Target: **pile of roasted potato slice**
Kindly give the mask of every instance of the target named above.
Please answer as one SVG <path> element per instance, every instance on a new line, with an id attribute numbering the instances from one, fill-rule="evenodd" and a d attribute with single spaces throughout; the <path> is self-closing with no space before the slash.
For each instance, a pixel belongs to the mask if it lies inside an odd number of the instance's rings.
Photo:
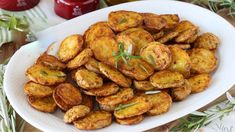
<path id="1" fill-rule="evenodd" d="M 211 73 L 214 72 L 218 64 L 216 52 L 220 42 L 218 37 L 211 33 L 200 33 L 199 27 L 187 20 L 180 21 L 179 15 L 173 14 L 166 14 L 160 15 L 152 13 L 141 13 L 121 10 L 112 12 L 108 15 L 108 21 L 98 22 L 92 25 L 85 31 L 84 35 L 75 34 L 67 37 L 61 42 L 57 55 L 50 55 L 46 52 L 41 55 L 30 68 L 27 69 L 26 74 L 29 80 L 24 87 L 24 91 L 27 95 L 28 101 L 31 106 L 39 111 L 52 113 L 56 111 L 57 107 L 61 109 L 64 113 L 64 123 L 73 123 L 78 129 L 87 130 L 93 130 L 103 128 L 108 126 L 112 123 L 113 119 L 118 123 L 124 125 L 131 125 L 140 123 L 147 116 L 156 116 L 167 112 L 174 101 L 181 101 L 187 98 L 190 94 L 194 94 L 206 90 L 211 82 Z"/>

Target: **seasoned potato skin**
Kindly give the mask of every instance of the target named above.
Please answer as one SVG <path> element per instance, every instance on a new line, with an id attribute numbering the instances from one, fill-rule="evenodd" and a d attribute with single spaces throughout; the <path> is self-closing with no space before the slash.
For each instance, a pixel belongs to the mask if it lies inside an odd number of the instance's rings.
<path id="1" fill-rule="evenodd" d="M 44 85 L 48 85 L 48 86 L 52 85 L 56 85 L 65 81 L 66 79 L 66 74 L 64 72 L 55 70 L 52 70 L 47 67 L 41 66 L 43 65 L 37 65 L 37 64 L 32 66 L 26 71 L 26 75 L 31 81 Z"/>
<path id="2" fill-rule="evenodd" d="M 103 84 L 103 80 L 99 75 L 94 72 L 89 71 L 85 69 L 79 69 L 75 74 L 76 81 L 79 86 L 84 89 L 89 89 L 98 88 L 102 86 Z"/>
<path id="3" fill-rule="evenodd" d="M 109 113 L 105 111 L 93 111 L 84 118 L 73 122 L 76 128 L 77 127 L 78 129 L 85 130 L 94 130 L 102 128 L 109 126 L 112 122 L 112 115 Z"/>
<path id="4" fill-rule="evenodd" d="M 157 40 L 156 41 L 163 44 L 173 39 L 179 35 L 179 32 L 173 31 L 172 32 L 164 33 L 166 34 Z"/>
<path id="5" fill-rule="evenodd" d="M 90 47 L 90 45 L 92 44 L 92 40 L 93 41 L 97 38 L 106 36 L 110 37 L 114 37 L 115 35 L 114 33 L 108 25 L 108 23 L 104 21 L 100 22 L 98 22 L 92 25 L 86 30 L 84 34 L 84 38 L 86 45 L 86 47 Z"/>
<path id="6" fill-rule="evenodd" d="M 93 108 L 94 102 L 94 98 L 90 96 L 83 94 L 82 95 L 82 101 L 80 105 L 84 105 L 90 108 L 91 111 Z"/>
<path id="7" fill-rule="evenodd" d="M 85 65 L 86 69 L 87 69 L 93 72 L 97 73 L 101 73 L 99 70 L 98 63 L 99 63 L 96 59 L 92 58 L 90 58 Z"/>
<path id="8" fill-rule="evenodd" d="M 40 84 L 35 83 L 31 81 L 27 82 L 24 86 L 24 91 L 27 95 L 39 98 L 47 97 L 52 95 L 54 90 L 54 87 L 44 86 Z"/>
<path id="9" fill-rule="evenodd" d="M 175 42 L 180 43 L 185 43 L 185 42 L 196 34 L 197 34 L 198 30 L 198 28 L 197 27 L 193 27 L 193 28 L 188 29 L 179 34 L 175 39 Z"/>
<path id="10" fill-rule="evenodd" d="M 113 112 L 116 106 L 117 105 L 111 105 L 99 104 L 99 108 L 102 110 L 109 112 Z"/>
<path id="11" fill-rule="evenodd" d="M 210 73 L 215 70 L 215 69 L 217 66 L 217 59 L 215 55 L 212 51 L 205 49 L 199 48 L 196 48 L 192 49 L 189 53 L 189 54 L 191 62 L 191 68 L 193 72 L 200 73 Z"/>
<path id="12" fill-rule="evenodd" d="M 113 83 L 107 83 L 102 86 L 98 88 L 88 90 L 84 90 L 84 93 L 91 96 L 107 96 L 117 93 L 119 89 L 119 86 L 117 84 Z"/>
<path id="13" fill-rule="evenodd" d="M 137 115 L 139 116 L 129 117 L 131 118 L 120 119 L 116 118 L 116 122 L 122 125 L 132 125 L 140 123 L 144 118 L 144 116 L 142 115 Z"/>
<path id="14" fill-rule="evenodd" d="M 207 89 L 211 82 L 211 78 L 209 74 L 200 74 L 195 76 L 194 76 L 188 79 L 189 84 L 191 87 L 191 93 L 198 93 L 204 91 L 206 89 Z"/>
<path id="15" fill-rule="evenodd" d="M 37 64 L 47 67 L 50 69 L 55 70 L 64 70 L 66 67 L 66 65 L 58 60 L 55 56 L 49 55 L 45 53 L 44 53 L 37 59 L 36 64 Z"/>
<path id="16" fill-rule="evenodd" d="M 191 48 L 191 45 L 189 44 L 170 44 L 169 47 L 172 46 L 177 47 L 183 50 L 187 50 Z"/>
<path id="17" fill-rule="evenodd" d="M 180 33 L 182 33 L 182 32 L 192 28 L 193 28 L 197 27 L 191 22 L 187 20 L 182 20 L 184 21 L 179 22 L 176 26 L 173 31 Z"/>
<path id="18" fill-rule="evenodd" d="M 66 104 L 57 94 L 55 89 L 53 93 L 53 98 L 56 104 L 62 111 L 66 111 L 73 107 L 72 105 Z"/>
<path id="19" fill-rule="evenodd" d="M 189 96 L 191 92 L 191 87 L 188 81 L 186 79 L 184 85 L 180 86 L 182 87 L 172 88 L 171 91 L 171 96 L 174 102 L 175 101 L 179 101 L 183 100 Z"/>
<path id="20" fill-rule="evenodd" d="M 198 34 L 196 34 L 190 38 L 189 39 L 184 42 L 190 44 L 191 44 L 195 42 L 198 37 Z"/>
<path id="21" fill-rule="evenodd" d="M 65 103 L 73 106 L 76 105 L 80 104 L 82 100 L 82 97 L 80 91 L 75 87 L 71 84 L 69 83 L 63 83 L 59 85 L 56 88 L 56 93 Z"/>
<path id="22" fill-rule="evenodd" d="M 126 77 L 116 69 L 109 66 L 103 63 L 99 63 L 99 69 L 102 73 L 104 75 L 111 80 L 117 84 L 123 87 L 130 87 L 132 82 L 131 79 L 130 79 Z"/>
<path id="23" fill-rule="evenodd" d="M 89 114 L 90 110 L 90 108 L 84 105 L 79 105 L 75 106 L 70 109 L 65 113 L 64 118 L 64 122 L 69 123 L 71 123 L 76 120 L 85 116 Z"/>
<path id="24" fill-rule="evenodd" d="M 128 51 L 129 47 L 133 47 L 132 48 L 131 54 L 133 55 L 135 53 L 136 47 L 136 46 L 134 42 L 128 35 L 120 34 L 118 35 L 117 35 L 116 39 L 118 43 L 119 44 L 123 44 L 124 46 L 124 50 L 127 51 Z"/>
<path id="25" fill-rule="evenodd" d="M 199 36 L 195 42 L 194 45 L 195 48 L 203 48 L 209 50 L 213 50 L 217 49 L 218 46 L 220 42 L 219 38 L 217 36 L 213 34 L 208 32 L 209 33 L 205 33 Z"/>
<path id="26" fill-rule="evenodd" d="M 38 98 L 31 96 L 26 97 L 28 98 L 28 101 L 31 106 L 37 110 L 48 113 L 52 113 L 56 110 L 57 106 L 55 102 L 51 96 L 42 98 Z"/>
<path id="27" fill-rule="evenodd" d="M 139 96 L 141 97 L 136 97 L 122 104 L 128 104 L 132 103 L 134 104 L 130 106 L 123 109 L 117 110 L 114 111 L 114 116 L 119 119 L 123 119 L 132 117 L 136 116 L 141 115 L 150 110 L 152 106 L 153 105 L 149 102 L 148 102 L 146 98 Z"/>
<path id="28" fill-rule="evenodd" d="M 59 49 L 57 53 L 59 60 L 63 62 L 66 62 L 70 60 L 76 56 L 82 49 L 84 43 L 83 38 L 82 36 L 78 34 L 73 34 L 75 35 L 71 35 L 65 38 L 60 45 Z"/>
<path id="29" fill-rule="evenodd" d="M 163 29 L 167 24 L 166 18 L 165 20 L 162 16 L 161 18 L 160 16 L 153 13 L 142 13 L 143 19 L 144 19 L 144 23 L 147 28 L 154 29 L 157 31 Z"/>
<path id="30" fill-rule="evenodd" d="M 162 71 L 160 71 L 155 73 L 155 74 L 150 77 L 150 81 L 153 86 L 158 88 L 161 89 L 175 87 L 179 87 L 183 85 L 184 83 L 184 79 L 183 75 L 177 72 L 173 72 L 166 70 Z"/>
<path id="31" fill-rule="evenodd" d="M 138 13 L 131 11 L 127 11 L 121 10 L 119 11 L 114 11 L 109 14 L 108 19 L 108 23 L 109 25 L 114 31 L 119 32 L 126 30 L 126 29 L 136 27 L 142 25 L 143 21 L 143 17 Z"/>
<path id="32" fill-rule="evenodd" d="M 158 32 L 154 34 L 153 35 L 154 40 L 157 40 L 164 36 L 165 32 L 161 30 L 161 31 Z"/>
<path id="33" fill-rule="evenodd" d="M 147 91 L 157 89 L 157 88 L 153 86 L 150 82 L 151 81 L 138 81 L 134 80 L 134 87 L 138 90 Z"/>
<path id="34" fill-rule="evenodd" d="M 134 96 L 133 89 L 131 88 L 121 88 L 116 94 L 104 97 L 96 97 L 96 99 L 99 104 L 109 105 L 113 106 L 111 105 L 116 105 L 126 101 L 133 98 Z"/>
<path id="35" fill-rule="evenodd" d="M 110 57 L 113 57 L 113 53 L 116 52 L 114 53 L 118 52 L 118 44 L 114 38 L 110 37 L 102 37 L 98 38 L 93 41 L 92 40 L 91 48 L 93 52 L 96 59 L 103 62 L 107 61 Z"/>
<path id="36" fill-rule="evenodd" d="M 172 56 L 172 60 L 170 66 L 167 68 L 171 71 L 177 72 L 182 73 L 180 74 L 184 75 L 184 77 L 188 78 L 190 76 L 191 62 L 190 58 L 187 52 L 183 50 L 177 46 L 169 46 L 169 48 L 171 52 Z"/>
<path id="37" fill-rule="evenodd" d="M 167 112 L 170 108 L 172 104 L 172 100 L 170 95 L 168 93 L 164 92 L 161 92 L 156 94 L 144 95 L 144 96 L 153 106 L 147 113 L 147 114 L 152 116 L 157 115 L 159 115 Z"/>
<path id="38" fill-rule="evenodd" d="M 74 58 L 67 63 L 67 68 L 70 69 L 75 69 L 85 64 L 90 59 L 93 54 L 91 49 L 87 48 L 82 51 Z"/>
<path id="39" fill-rule="evenodd" d="M 150 64 L 151 64 L 153 68 L 154 67 L 155 70 L 162 70 L 167 68 L 171 62 L 172 58 L 171 52 L 168 47 L 160 43 L 156 42 L 152 42 L 150 43 L 141 49 L 140 54 L 141 57 Z"/>
<path id="40" fill-rule="evenodd" d="M 176 14 L 165 14 L 161 15 L 158 15 L 161 17 L 165 19 L 166 20 L 166 24 L 164 28 L 167 29 L 171 29 L 175 27 L 178 22 L 179 24 L 179 20 L 180 20 L 178 15 Z"/>

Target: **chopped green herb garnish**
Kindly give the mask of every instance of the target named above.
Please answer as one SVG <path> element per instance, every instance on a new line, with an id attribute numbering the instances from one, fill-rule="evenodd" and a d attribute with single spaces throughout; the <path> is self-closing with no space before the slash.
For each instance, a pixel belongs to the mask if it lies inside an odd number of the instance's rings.
<path id="1" fill-rule="evenodd" d="M 151 55 L 148 56 L 148 57 L 150 60 L 152 65 L 156 66 L 156 63 L 154 57 Z"/>
<path id="2" fill-rule="evenodd" d="M 127 108 L 136 104 L 138 103 L 136 102 L 132 103 L 126 104 L 121 104 L 116 107 L 115 110 L 116 111 Z"/>
<path id="3" fill-rule="evenodd" d="M 138 66 L 144 71 L 149 74 L 148 70 L 142 65 L 143 64 L 138 63 Z"/>
<path id="4" fill-rule="evenodd" d="M 126 23 L 128 20 L 125 18 L 122 19 L 117 23 L 121 24 Z"/>
<path id="5" fill-rule="evenodd" d="M 46 76 L 49 74 L 45 71 L 41 70 L 40 73 L 41 75 Z"/>

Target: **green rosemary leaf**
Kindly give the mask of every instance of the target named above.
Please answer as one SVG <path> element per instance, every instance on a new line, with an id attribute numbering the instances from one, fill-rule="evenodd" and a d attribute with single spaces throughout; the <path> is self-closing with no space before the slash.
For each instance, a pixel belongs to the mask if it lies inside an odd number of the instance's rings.
<path id="1" fill-rule="evenodd" d="M 153 64 L 155 67 L 156 65 L 156 63 L 154 57 L 151 55 L 149 55 L 148 57 L 150 60 L 152 65 Z"/>
<path id="2" fill-rule="evenodd" d="M 49 74 L 45 71 L 41 70 L 40 73 L 41 75 L 46 76 Z"/>
<path id="3" fill-rule="evenodd" d="M 116 107 L 115 110 L 116 111 L 127 108 L 136 104 L 138 103 L 135 102 L 133 103 L 125 104 L 121 104 Z"/>
<path id="4" fill-rule="evenodd" d="M 122 19 L 117 23 L 121 24 L 126 23 L 128 20 L 125 18 Z"/>
<path id="5" fill-rule="evenodd" d="M 138 66 L 144 71 L 149 74 L 148 70 L 142 65 L 143 64 L 138 63 Z"/>

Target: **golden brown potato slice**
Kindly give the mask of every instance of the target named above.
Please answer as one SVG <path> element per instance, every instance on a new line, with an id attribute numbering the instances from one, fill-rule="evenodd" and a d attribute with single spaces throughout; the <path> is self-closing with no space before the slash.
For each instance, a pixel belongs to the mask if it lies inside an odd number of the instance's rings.
<path id="1" fill-rule="evenodd" d="M 180 73 L 186 77 L 186 78 L 190 76 L 190 72 L 191 64 L 190 58 L 186 51 L 183 50 L 177 46 L 169 46 L 170 52 L 171 50 L 172 57 L 172 61 L 168 69 L 171 71 L 179 72 Z"/>
<path id="2" fill-rule="evenodd" d="M 66 65 L 59 61 L 55 56 L 49 55 L 45 53 L 43 54 L 37 59 L 36 64 L 42 65 L 49 68 L 49 69 L 56 70 L 62 70 L 66 68 Z"/>
<path id="3" fill-rule="evenodd" d="M 210 50 L 215 50 L 218 46 L 220 42 L 219 38 L 213 34 L 211 33 L 205 33 L 199 36 L 194 44 L 194 47 L 198 48 L 202 48 Z"/>
<path id="4" fill-rule="evenodd" d="M 194 76 L 188 79 L 189 84 L 191 87 L 191 91 L 192 93 L 196 93 L 201 92 L 208 88 L 209 85 L 211 81 L 211 78 L 209 74 L 201 74 Z"/>
<path id="5" fill-rule="evenodd" d="M 101 37 L 106 36 L 110 37 L 114 37 L 115 35 L 114 33 L 108 25 L 108 23 L 104 21 L 102 22 L 98 22 L 92 25 L 88 28 L 89 29 L 85 31 L 84 35 L 84 39 L 86 43 L 86 47 L 90 47 L 90 46 L 92 42 L 93 41 L 98 38 Z"/>
<path id="6" fill-rule="evenodd" d="M 81 35 L 75 34 L 76 35 L 72 35 L 65 38 L 60 45 L 60 47 L 57 53 L 59 60 L 63 62 L 66 62 L 70 60 L 76 56 L 82 49 L 84 41 L 83 42 L 83 37 Z"/>
<path id="7" fill-rule="evenodd" d="M 189 44 L 171 44 L 170 46 L 169 44 L 169 48 L 171 46 L 177 47 L 183 50 L 187 50 L 191 48 L 191 45 Z"/>
<path id="8" fill-rule="evenodd" d="M 72 105 L 66 104 L 57 94 L 55 89 L 53 93 L 53 98 L 56 104 L 62 111 L 66 111 L 73 107 Z"/>
<path id="9" fill-rule="evenodd" d="M 175 32 L 173 31 L 171 32 L 165 33 L 165 35 L 159 39 L 157 40 L 156 41 L 163 44 L 173 39 L 179 35 L 179 32 Z"/>
<path id="10" fill-rule="evenodd" d="M 54 88 L 54 87 L 45 86 L 40 84 L 35 83 L 31 81 L 29 82 L 27 82 L 24 86 L 24 91 L 27 95 L 40 98 L 45 97 L 51 96 L 53 94 Z"/>
<path id="11" fill-rule="evenodd" d="M 31 106 L 37 110 L 44 112 L 51 113 L 55 111 L 57 107 L 56 103 L 55 102 L 51 96 L 42 98 L 38 98 L 31 96 L 26 97 L 28 98 L 28 101 Z"/>
<path id="12" fill-rule="evenodd" d="M 153 13 L 142 13 L 142 14 L 144 21 L 145 26 L 148 28 L 158 30 L 156 31 L 163 29 L 167 24 L 166 18 L 165 20 L 162 16 L 161 18 L 160 16 Z"/>
<path id="13" fill-rule="evenodd" d="M 193 23 L 187 20 L 182 20 L 184 21 L 179 22 L 176 26 L 173 31 L 180 33 L 184 32 L 184 31 L 189 29 L 197 27 L 193 24 Z"/>
<path id="14" fill-rule="evenodd" d="M 56 88 L 56 93 L 65 103 L 73 106 L 76 105 L 80 104 L 82 101 L 82 97 L 80 91 L 79 92 L 78 88 L 74 87 L 72 84 L 68 83 L 63 83 L 59 85 Z"/>
<path id="15" fill-rule="evenodd" d="M 129 36 L 135 44 L 135 55 L 139 55 L 141 48 L 148 44 L 150 42 L 154 41 L 154 39 L 152 35 L 148 32 L 141 28 L 131 28 L 121 33 L 122 34 Z"/>
<path id="16" fill-rule="evenodd" d="M 132 54 L 132 56 L 135 52 L 136 48 L 136 46 L 132 39 L 128 36 L 123 34 L 118 34 L 120 35 L 117 35 L 116 39 L 118 43 L 119 44 L 123 44 L 124 45 L 124 49 L 125 51 Z M 130 48 L 132 50 L 129 52 Z"/>
<path id="17" fill-rule="evenodd" d="M 75 74 L 76 81 L 79 86 L 84 89 L 89 89 L 98 88 L 102 86 L 103 84 L 103 80 L 99 75 L 94 72 L 89 71 L 86 69 L 79 69 Z"/>
<path id="18" fill-rule="evenodd" d="M 164 36 L 165 32 L 162 30 L 157 33 L 153 34 L 154 41 L 155 40 L 157 40 Z"/>
<path id="19" fill-rule="evenodd" d="M 65 113 L 64 118 L 64 122 L 69 123 L 71 123 L 79 119 L 80 118 L 84 117 L 89 114 L 90 110 L 91 112 L 90 108 L 84 105 L 79 105 L 75 106 L 70 109 Z"/>
<path id="20" fill-rule="evenodd" d="M 84 118 L 73 122 L 76 128 L 83 130 L 94 130 L 102 128 L 109 126 L 112 122 L 112 114 L 108 113 L 110 112 L 102 111 L 93 111 Z"/>
<path id="21" fill-rule="evenodd" d="M 166 24 L 165 28 L 167 29 L 171 29 L 175 27 L 177 23 L 178 25 L 179 21 L 180 20 L 178 15 L 176 14 L 164 14 L 162 15 L 158 15 L 161 17 L 165 19 L 166 20 Z"/>
<path id="22" fill-rule="evenodd" d="M 141 49 L 140 54 L 141 57 L 150 64 L 154 67 L 155 70 L 162 70 L 167 68 L 171 62 L 172 58 L 171 52 L 167 46 L 157 42 L 152 42 L 150 43 Z"/>
<path id="23" fill-rule="evenodd" d="M 126 29 L 136 27 L 142 25 L 143 21 L 143 19 L 141 15 L 137 13 L 132 11 L 127 11 L 122 10 L 118 11 L 115 11 L 110 13 L 108 17 L 108 23 L 109 25 L 114 31 L 119 32 L 126 30 Z"/>
<path id="24" fill-rule="evenodd" d="M 91 111 L 93 108 L 94 102 L 93 101 L 93 97 L 83 94 L 82 95 L 82 100 L 81 105 L 84 105 L 89 107 Z"/>
<path id="25" fill-rule="evenodd" d="M 26 74 L 26 75 L 31 81 L 44 85 L 56 85 L 65 81 L 66 79 L 66 74 L 64 72 L 55 70 L 52 70 L 47 67 L 41 66 L 43 65 L 36 65 L 38 64 L 34 65 L 27 69 Z"/>
<path id="26" fill-rule="evenodd" d="M 93 54 L 91 49 L 87 48 L 85 49 L 78 54 L 74 59 L 70 60 L 67 64 L 67 68 L 70 69 L 75 69 L 85 64 L 90 59 Z"/>
<path id="27" fill-rule="evenodd" d="M 190 44 L 195 42 L 198 37 L 198 34 L 196 34 L 184 42 Z"/>
<path id="28" fill-rule="evenodd" d="M 195 49 L 191 49 L 193 50 L 189 52 L 189 54 L 191 62 L 191 68 L 193 72 L 200 73 L 210 73 L 215 70 L 215 69 L 217 66 L 217 59 L 215 55 L 212 51 L 206 49 L 198 48 L 193 48 Z"/>
<path id="29" fill-rule="evenodd" d="M 159 92 L 161 93 L 152 94 L 144 95 L 144 97 L 154 106 L 146 113 L 149 115 L 159 115 L 167 112 L 170 108 L 172 104 L 172 100 L 170 95 L 165 92 Z"/>
<path id="30" fill-rule="evenodd" d="M 183 85 L 184 83 L 184 79 L 183 75 L 177 72 L 173 72 L 166 70 L 162 71 L 160 71 L 155 73 L 155 74 L 150 77 L 150 81 L 153 86 L 158 88 L 161 89 L 175 87 L 179 87 Z"/>
<path id="31" fill-rule="evenodd" d="M 116 122 L 122 125 L 132 125 L 140 123 L 144 118 L 144 116 L 142 115 L 137 115 L 139 116 L 129 117 L 131 118 L 120 119 L 116 118 Z"/>
<path id="32" fill-rule="evenodd" d="M 98 64 L 99 62 L 93 58 L 90 58 L 86 64 L 85 65 L 86 69 L 88 69 L 90 71 L 97 73 L 101 73 L 99 70 Z"/>
<path id="33" fill-rule="evenodd" d="M 113 57 L 113 53 L 118 51 L 118 44 L 114 38 L 110 37 L 102 37 L 95 39 L 92 43 L 91 48 L 93 52 L 96 59 L 100 61 L 104 61 L 103 62 L 107 61 L 108 58 Z"/>
<path id="34" fill-rule="evenodd" d="M 153 105 L 149 102 L 148 102 L 146 98 L 139 96 L 141 97 L 136 97 L 126 102 L 121 104 L 117 107 L 116 107 L 114 112 L 114 116 L 119 119 L 123 119 L 132 117 L 136 116 L 141 115 L 150 110 L 152 106 Z M 126 107 L 118 109 L 118 108 L 122 106 L 120 105 L 124 106 L 122 105 L 128 105 L 130 106 Z"/>
<path id="35" fill-rule="evenodd" d="M 116 94 L 104 97 L 97 97 L 96 99 L 98 103 L 106 105 L 112 105 L 110 106 L 115 105 L 121 103 L 133 98 L 134 96 L 133 89 L 131 88 L 121 88 Z"/>
<path id="36" fill-rule="evenodd" d="M 174 102 L 175 101 L 179 101 L 183 100 L 189 96 L 191 92 L 191 87 L 188 81 L 186 79 L 184 85 L 180 86 L 182 87 L 172 88 L 171 91 L 171 96 Z"/>
<path id="37" fill-rule="evenodd" d="M 105 84 L 99 88 L 92 89 L 88 90 L 84 90 L 84 93 L 88 95 L 95 96 L 107 96 L 117 93 L 119 89 L 119 86 L 114 83 L 107 83 Z"/>
<path id="38" fill-rule="evenodd" d="M 156 89 L 157 88 L 153 86 L 150 82 L 151 81 L 138 81 L 134 80 L 134 87 L 138 90 L 147 91 Z"/>
<path id="39" fill-rule="evenodd" d="M 99 63 L 99 69 L 102 73 L 103 74 L 108 78 L 117 84 L 123 87 L 130 87 L 132 82 L 131 79 L 130 79 L 126 77 L 116 69 L 109 66 L 103 63 Z"/>
<path id="40" fill-rule="evenodd" d="M 188 29 L 179 34 L 175 39 L 175 42 L 180 43 L 184 43 L 185 42 L 196 34 L 197 34 L 198 30 L 197 32 L 198 28 L 197 27 L 193 27 L 193 28 Z"/>
<path id="41" fill-rule="evenodd" d="M 118 69 L 125 75 L 128 76 L 137 80 L 144 80 L 146 79 L 154 73 L 154 70 L 151 65 L 142 59 L 133 59 L 135 58 L 128 60 L 129 64 L 129 65 L 123 62 L 120 62 L 119 67 L 118 65 Z"/>
<path id="42" fill-rule="evenodd" d="M 110 112 L 113 112 L 116 106 L 117 105 L 111 105 L 99 104 L 99 108 L 102 110 Z"/>

